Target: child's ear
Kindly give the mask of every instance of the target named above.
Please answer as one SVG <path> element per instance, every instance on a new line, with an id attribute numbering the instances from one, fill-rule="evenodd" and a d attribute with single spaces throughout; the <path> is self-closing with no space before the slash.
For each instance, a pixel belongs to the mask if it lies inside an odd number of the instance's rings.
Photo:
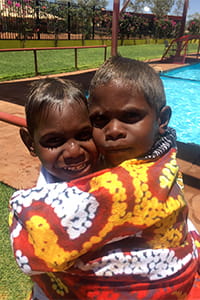
<path id="1" fill-rule="evenodd" d="M 35 152 L 33 139 L 30 134 L 27 128 L 23 127 L 21 127 L 20 130 L 20 136 L 23 142 L 29 151 L 31 155 L 35 157 L 37 156 Z"/>
<path id="2" fill-rule="evenodd" d="M 172 114 L 171 108 L 168 106 L 164 106 L 161 110 L 159 116 L 159 132 L 162 136 L 164 134 L 166 130 L 171 117 L 171 112 Z"/>

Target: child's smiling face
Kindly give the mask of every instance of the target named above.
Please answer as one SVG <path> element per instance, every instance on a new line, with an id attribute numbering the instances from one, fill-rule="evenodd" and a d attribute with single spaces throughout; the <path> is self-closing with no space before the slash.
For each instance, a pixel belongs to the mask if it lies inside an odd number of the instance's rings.
<path id="1" fill-rule="evenodd" d="M 128 159 L 140 157 L 147 153 L 151 148 L 155 141 L 159 133 L 159 123 L 155 109 L 148 104 L 142 93 L 127 85 L 125 86 L 117 81 L 112 81 L 104 86 L 96 87 L 93 92 L 90 107 L 90 115 L 92 123 L 94 127 L 93 132 L 93 136 L 96 144 L 100 152 L 104 155 L 106 162 L 112 166 L 116 166 L 123 161 Z"/>
<path id="2" fill-rule="evenodd" d="M 33 142 L 34 152 L 39 158 L 42 164 L 52 175 L 61 180 L 68 181 L 88 174 L 93 171 L 97 158 L 97 151 L 92 138 L 92 128 L 85 104 L 70 103 L 63 106 L 62 110 L 51 108 L 48 109 L 48 113 L 42 114 L 39 120 L 37 127 L 34 131 Z"/>

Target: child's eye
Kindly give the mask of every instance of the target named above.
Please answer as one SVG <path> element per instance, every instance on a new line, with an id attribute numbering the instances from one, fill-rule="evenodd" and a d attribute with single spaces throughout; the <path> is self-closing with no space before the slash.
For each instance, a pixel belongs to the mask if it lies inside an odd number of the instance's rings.
<path id="1" fill-rule="evenodd" d="M 46 140 L 40 142 L 43 147 L 48 148 L 56 148 L 62 145 L 62 143 L 63 145 L 65 141 L 66 140 L 60 137 L 53 137 L 51 138 L 50 138 Z"/>
<path id="2" fill-rule="evenodd" d="M 130 123 L 135 123 L 141 120 L 142 119 L 142 115 L 140 113 L 133 111 L 128 111 L 130 112 L 125 112 L 120 116 L 119 120 L 122 122 L 132 124 Z"/>
<path id="3" fill-rule="evenodd" d="M 91 122 L 94 127 L 99 128 L 103 128 L 109 121 L 109 119 L 104 115 L 93 115 L 95 116 L 91 116 Z"/>

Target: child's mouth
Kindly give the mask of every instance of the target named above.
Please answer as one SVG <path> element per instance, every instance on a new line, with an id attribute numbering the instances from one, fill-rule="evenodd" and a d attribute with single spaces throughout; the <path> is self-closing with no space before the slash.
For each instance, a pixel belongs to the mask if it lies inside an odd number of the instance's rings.
<path id="1" fill-rule="evenodd" d="M 87 165 L 85 161 L 84 163 L 82 163 L 75 165 L 64 166 L 62 169 L 66 170 L 64 171 L 73 172 L 79 172 L 85 169 Z"/>

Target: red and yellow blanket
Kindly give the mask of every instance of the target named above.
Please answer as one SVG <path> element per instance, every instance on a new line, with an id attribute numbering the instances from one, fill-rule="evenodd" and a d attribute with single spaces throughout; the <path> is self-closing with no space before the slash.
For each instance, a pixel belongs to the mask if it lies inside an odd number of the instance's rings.
<path id="1" fill-rule="evenodd" d="M 172 149 L 167 153 L 157 160 L 145 161 L 135 159 L 124 162 L 116 168 L 104 170 L 67 184 L 65 183 L 48 184 L 42 188 L 36 188 L 16 192 L 11 199 L 10 225 L 11 239 L 16 260 L 23 272 L 31 276 L 49 299 L 59 300 L 64 299 L 98 299 L 102 300 L 111 299 L 189 299 L 188 293 L 194 293 L 195 285 L 199 285 L 197 279 L 194 283 L 198 267 L 198 257 L 199 237 L 196 233 L 188 231 L 187 224 L 187 206 L 184 199 L 182 181 L 176 161 L 176 150 Z"/>

